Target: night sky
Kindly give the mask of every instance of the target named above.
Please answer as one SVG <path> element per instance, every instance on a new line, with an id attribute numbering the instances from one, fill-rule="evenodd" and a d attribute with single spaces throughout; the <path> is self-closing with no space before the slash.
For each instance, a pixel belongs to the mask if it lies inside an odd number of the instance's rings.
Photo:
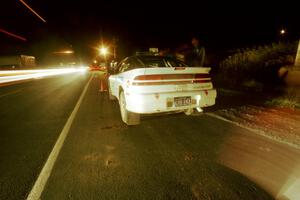
<path id="1" fill-rule="evenodd" d="M 26 0 L 26 2 L 48 22 L 44 23 L 23 6 L 18 0 L 1 0 L 0 15 L 0 28 L 7 30 L 25 37 L 29 41 L 23 42 L 0 33 L 0 54 L 23 53 L 39 54 L 45 51 L 72 47 L 79 55 L 92 55 L 95 47 L 100 44 L 101 38 L 104 42 L 118 37 L 118 44 L 124 55 L 129 54 L 136 50 L 156 46 L 161 48 L 168 47 L 175 48 L 190 41 L 192 35 L 198 35 L 206 47 L 215 51 L 270 43 L 279 40 L 279 30 L 284 27 L 287 31 L 286 39 L 294 40 L 300 37 L 300 15 L 297 11 L 296 3 L 285 1 L 279 3 L 263 1 L 242 1 L 232 2 L 228 1 L 221 3 L 217 1 L 180 1 L 180 3 L 173 1 L 112 1 L 95 1 L 87 0 L 83 1 L 51 0 Z"/>

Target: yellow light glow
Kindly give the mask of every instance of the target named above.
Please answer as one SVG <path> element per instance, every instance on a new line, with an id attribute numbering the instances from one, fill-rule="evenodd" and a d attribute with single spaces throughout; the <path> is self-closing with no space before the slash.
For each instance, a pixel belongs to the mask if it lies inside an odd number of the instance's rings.
<path id="1" fill-rule="evenodd" d="M 94 60 L 93 63 L 96 64 L 97 64 L 97 60 Z"/>
<path id="2" fill-rule="evenodd" d="M 87 71 L 87 66 L 76 66 L 78 67 L 66 68 L 44 69 L 32 70 L 11 70 L 1 71 L 0 74 L 0 85 L 6 83 L 24 80 L 37 79 L 52 76 L 61 75 L 65 74 L 83 72 Z"/>
<path id="3" fill-rule="evenodd" d="M 280 34 L 284 35 L 286 32 L 283 28 L 280 32 Z"/>
<path id="4" fill-rule="evenodd" d="M 65 50 L 67 51 L 63 51 L 62 53 L 69 54 L 73 54 L 74 52 L 70 50 Z"/>
<path id="5" fill-rule="evenodd" d="M 61 51 L 53 52 L 55 54 L 72 54 L 75 52 L 71 50 L 65 50 Z"/>
<path id="6" fill-rule="evenodd" d="M 108 54 L 108 49 L 105 47 L 101 47 L 99 50 L 99 54 L 105 56 Z"/>

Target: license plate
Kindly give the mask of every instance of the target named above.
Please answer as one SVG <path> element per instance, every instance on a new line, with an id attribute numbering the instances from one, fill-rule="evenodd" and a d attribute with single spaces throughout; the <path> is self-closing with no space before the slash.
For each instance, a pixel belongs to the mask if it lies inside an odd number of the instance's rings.
<path id="1" fill-rule="evenodd" d="M 175 107 L 178 107 L 191 105 L 191 97 L 189 96 L 187 97 L 175 97 L 174 100 Z"/>

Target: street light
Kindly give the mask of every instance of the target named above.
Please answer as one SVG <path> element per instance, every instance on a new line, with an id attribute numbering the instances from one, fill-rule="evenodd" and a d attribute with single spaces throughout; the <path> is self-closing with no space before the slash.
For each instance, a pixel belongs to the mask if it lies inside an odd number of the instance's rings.
<path id="1" fill-rule="evenodd" d="M 280 32 L 281 35 L 285 35 L 286 34 L 286 30 L 282 29 Z"/>
<path id="2" fill-rule="evenodd" d="M 99 54 L 105 57 L 108 53 L 108 49 L 105 47 L 101 47 L 99 50 Z"/>

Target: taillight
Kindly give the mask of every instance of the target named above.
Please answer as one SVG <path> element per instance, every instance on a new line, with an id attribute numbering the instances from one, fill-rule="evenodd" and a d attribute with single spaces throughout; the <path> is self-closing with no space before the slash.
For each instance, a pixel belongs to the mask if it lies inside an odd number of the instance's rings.
<path id="1" fill-rule="evenodd" d="M 155 75 L 141 75 L 134 78 L 134 80 L 141 81 L 147 81 L 151 80 L 155 81 L 160 80 L 177 80 L 192 79 L 194 78 L 194 74 L 157 74 Z"/>
<path id="2" fill-rule="evenodd" d="M 210 78 L 210 75 L 207 73 L 203 74 L 195 74 L 194 78 L 197 79 L 206 78 Z"/>
<path id="3" fill-rule="evenodd" d="M 139 81 L 156 80 L 162 80 L 162 75 L 141 75 L 136 77 L 133 79 Z"/>
<path id="4" fill-rule="evenodd" d="M 140 75 L 135 77 L 132 84 L 135 85 L 153 85 L 182 84 L 201 83 L 210 82 L 210 78 L 209 74 L 205 73 L 207 74 L 165 74 L 145 75 Z"/>
<path id="5" fill-rule="evenodd" d="M 210 75 L 207 73 L 203 74 L 195 74 L 194 78 L 193 83 L 206 83 L 211 81 Z"/>

